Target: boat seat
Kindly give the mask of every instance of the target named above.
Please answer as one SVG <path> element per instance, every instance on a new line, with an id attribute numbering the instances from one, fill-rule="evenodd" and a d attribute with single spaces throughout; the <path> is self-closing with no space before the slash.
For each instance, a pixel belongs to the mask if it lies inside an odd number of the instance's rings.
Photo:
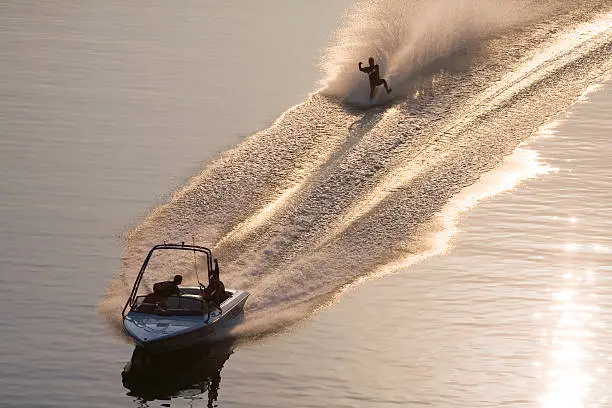
<path id="1" fill-rule="evenodd" d="M 185 296 L 179 296 L 161 297 L 149 294 L 151 295 L 138 297 L 135 305 L 132 310 L 137 312 L 155 314 L 168 316 L 171 315 L 200 315 L 207 311 L 207 305 L 198 298 L 189 295 Z"/>

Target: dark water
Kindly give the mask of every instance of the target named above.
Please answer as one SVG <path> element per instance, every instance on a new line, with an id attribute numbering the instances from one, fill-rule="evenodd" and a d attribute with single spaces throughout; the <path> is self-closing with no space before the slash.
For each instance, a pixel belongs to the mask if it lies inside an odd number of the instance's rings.
<path id="1" fill-rule="evenodd" d="M 436 75 L 432 84 L 416 89 L 416 102 L 365 112 L 347 110 L 328 97 L 314 95 L 209 167 L 203 178 L 186 182 L 204 162 L 269 122 L 316 88 L 317 74 L 313 67 L 346 5 L 265 3 L 205 5 L 193 2 L 101 5 L 53 2 L 34 9 L 21 3 L 2 5 L 1 89 L 1 193 L 2 335 L 0 345 L 0 399 L 5 406 L 207 406 L 384 406 L 416 404 L 438 406 L 606 406 L 610 351 L 605 326 L 610 298 L 606 277 L 610 260 L 607 144 L 612 106 L 608 86 L 577 107 L 552 138 L 539 138 L 514 151 L 538 127 L 604 75 L 610 64 L 610 3 L 602 2 L 495 36 L 468 63 L 467 71 Z M 256 331 L 274 324 L 277 311 L 298 323 L 262 341 L 227 344 L 147 365 L 122 380 L 121 372 L 133 352 L 97 307 L 111 285 L 110 299 L 124 299 L 116 277 L 139 262 L 150 241 L 193 235 L 216 247 L 231 282 L 254 292 L 250 311 Z M 334 296 L 349 283 L 339 300 L 305 320 L 321 295 Z M 178 218 L 163 212 L 145 220 L 146 210 L 168 200 Z M 207 212 L 190 211 L 192 200 L 209 205 L 216 196 L 224 205 Z M 210 202 L 202 199 L 209 182 L 227 181 Z M 271 72 L 264 62 L 274 62 L 277 87 L 258 80 Z M 475 207 L 457 226 L 457 217 L 483 198 L 510 191 Z M 186 195 L 168 198 L 174 187 L 187 183 Z M 351 284 L 373 274 L 381 279 Z M 349 249 L 357 247 L 368 250 L 358 257 Z M 128 240 L 120 234 L 138 225 Z M 312 274 L 322 263 L 324 276 Z M 241 273 L 240 264 L 255 264 Z"/>

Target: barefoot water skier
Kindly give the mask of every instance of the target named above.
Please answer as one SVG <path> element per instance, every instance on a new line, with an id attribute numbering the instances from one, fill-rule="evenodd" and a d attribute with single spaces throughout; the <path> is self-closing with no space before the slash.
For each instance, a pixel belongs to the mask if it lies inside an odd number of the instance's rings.
<path id="1" fill-rule="evenodd" d="M 374 63 L 374 58 L 370 56 L 369 61 L 369 66 L 362 67 L 362 62 L 358 62 L 359 70 L 368 74 L 370 83 L 370 99 L 373 98 L 376 87 L 380 85 L 383 85 L 388 94 L 392 91 L 388 86 L 385 80 L 380 78 L 379 65 Z"/>

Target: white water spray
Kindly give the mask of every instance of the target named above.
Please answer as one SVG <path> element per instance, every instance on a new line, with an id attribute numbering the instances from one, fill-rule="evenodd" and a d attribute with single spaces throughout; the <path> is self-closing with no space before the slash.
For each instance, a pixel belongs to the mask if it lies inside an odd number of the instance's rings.
<path id="1" fill-rule="evenodd" d="M 510 1 L 503 2 L 488 0 L 412 0 L 408 1 L 386 0 L 359 2 L 346 17 L 346 23 L 337 31 L 334 43 L 327 51 L 323 61 L 324 78 L 323 82 L 323 94 L 345 97 L 358 93 L 365 103 L 369 96 L 368 80 L 357 68 L 358 62 L 363 61 L 366 65 L 370 55 L 380 67 L 382 76 L 386 78 L 393 90 L 393 96 L 408 96 L 413 92 L 418 76 L 430 74 L 441 69 L 452 69 L 457 60 L 445 60 L 499 31 L 539 14 L 532 5 L 526 2 Z"/>

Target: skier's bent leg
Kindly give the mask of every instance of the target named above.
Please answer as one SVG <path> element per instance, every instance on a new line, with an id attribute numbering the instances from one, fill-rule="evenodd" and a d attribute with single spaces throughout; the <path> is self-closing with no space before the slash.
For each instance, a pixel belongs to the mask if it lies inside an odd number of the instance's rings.
<path id="1" fill-rule="evenodd" d="M 388 93 L 392 92 L 391 91 L 390 87 L 389 89 L 387 82 L 385 81 L 387 80 L 381 79 L 381 82 L 387 92 Z"/>

